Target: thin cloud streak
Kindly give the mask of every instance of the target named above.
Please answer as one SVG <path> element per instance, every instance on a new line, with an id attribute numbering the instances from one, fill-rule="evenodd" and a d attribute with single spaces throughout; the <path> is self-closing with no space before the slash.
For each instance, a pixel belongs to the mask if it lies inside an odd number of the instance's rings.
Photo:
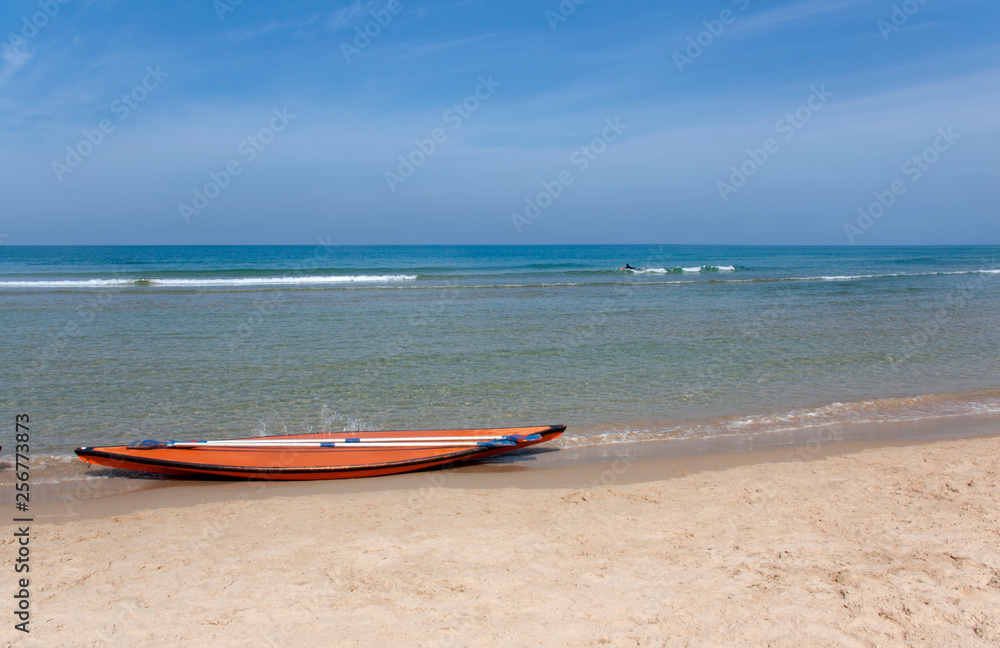
<path id="1" fill-rule="evenodd" d="M 757 32 L 786 26 L 790 23 L 794 23 L 828 14 L 841 12 L 859 6 L 859 2 L 855 0 L 828 1 L 824 0 L 803 0 L 797 2 L 769 10 L 764 13 L 749 16 L 734 26 L 733 32 Z"/>
<path id="2" fill-rule="evenodd" d="M 358 16 L 363 14 L 368 15 L 371 10 L 376 6 L 374 0 L 355 0 L 352 4 L 339 10 L 332 15 L 326 24 L 331 31 L 340 31 L 352 27 L 356 23 Z"/>
<path id="3" fill-rule="evenodd" d="M 513 30 L 504 30 L 465 38 L 413 46 L 408 48 L 409 55 L 419 55 L 429 53 L 448 48 L 472 43 L 508 34 L 513 32 Z"/>

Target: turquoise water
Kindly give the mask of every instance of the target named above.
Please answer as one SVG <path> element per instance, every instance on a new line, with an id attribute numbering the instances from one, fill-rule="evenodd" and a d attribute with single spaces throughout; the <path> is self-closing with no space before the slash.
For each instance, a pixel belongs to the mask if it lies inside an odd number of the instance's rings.
<path id="1" fill-rule="evenodd" d="M 564 423 L 571 427 L 564 444 L 749 433 L 855 420 L 900 420 L 1000 410 L 1000 247 L 828 248 L 670 246 L 362 247 L 317 245 L 298 247 L 0 247 L 0 330 L 3 336 L 2 417 L 28 412 L 40 430 L 34 451 L 67 457 L 73 447 L 148 438 L 219 438 L 236 435 L 351 428 L 429 428 Z M 644 269 L 636 272 L 618 270 L 626 263 Z"/>

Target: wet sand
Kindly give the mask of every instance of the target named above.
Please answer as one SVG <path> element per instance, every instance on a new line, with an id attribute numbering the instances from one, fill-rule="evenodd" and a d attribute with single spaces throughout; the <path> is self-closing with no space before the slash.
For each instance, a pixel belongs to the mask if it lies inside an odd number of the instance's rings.
<path id="1" fill-rule="evenodd" d="M 79 464 L 78 473 L 90 478 L 34 485 L 32 497 L 35 519 L 58 523 L 70 519 L 97 518 L 150 508 L 178 507 L 211 502 L 313 494 L 345 494 L 381 491 L 425 491 L 431 488 L 578 488 L 649 481 L 748 464 L 811 460 L 870 448 L 1000 434 L 1000 416 L 976 415 L 908 422 L 835 425 L 765 434 L 594 445 L 556 449 L 550 444 L 494 458 L 481 463 L 467 463 L 440 469 L 368 479 L 303 482 L 244 482 L 214 479 L 176 479 L 153 475 L 137 478 L 135 473 Z M 0 503 L 10 503 L 9 491 L 4 488 Z"/>
<path id="2" fill-rule="evenodd" d="M 818 434 L 812 444 L 744 452 L 640 459 L 627 453 L 581 464 L 544 452 L 515 464 L 481 465 L 378 479 L 290 484 L 231 482 L 173 484 L 109 497 L 80 499 L 73 511 L 50 503 L 32 527 L 33 632 L 15 639 L 23 646 L 158 646 L 162 645 L 431 646 L 1000 646 L 1000 436 L 941 441 L 823 442 Z M 997 431 L 991 420 L 979 420 L 966 431 Z M 2 630 L 5 646 L 13 637 L 10 622 Z M 11 533 L 4 533 L 4 552 L 12 551 Z"/>

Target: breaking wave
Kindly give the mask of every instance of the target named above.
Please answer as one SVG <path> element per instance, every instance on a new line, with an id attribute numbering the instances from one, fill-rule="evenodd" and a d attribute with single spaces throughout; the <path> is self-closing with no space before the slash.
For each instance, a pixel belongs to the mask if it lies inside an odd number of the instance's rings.
<path id="1" fill-rule="evenodd" d="M 352 275 L 330 276 L 213 278 L 192 278 L 188 279 L 166 278 L 146 278 L 63 280 L 0 281 L 0 288 L 107 288 L 130 287 L 171 287 L 178 288 L 221 287 L 286 286 L 361 283 L 385 283 L 417 280 L 417 275 Z"/>

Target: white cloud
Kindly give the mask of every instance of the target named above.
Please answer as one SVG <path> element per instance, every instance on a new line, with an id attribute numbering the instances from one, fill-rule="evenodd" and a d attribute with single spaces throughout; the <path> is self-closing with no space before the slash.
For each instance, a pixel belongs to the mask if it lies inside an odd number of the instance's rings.
<path id="1" fill-rule="evenodd" d="M 0 47 L 0 58 L 3 62 L 3 67 L 0 71 L 0 85 L 4 85 L 9 76 L 21 68 L 32 58 L 33 54 L 26 49 L 8 44 L 5 44 Z"/>

